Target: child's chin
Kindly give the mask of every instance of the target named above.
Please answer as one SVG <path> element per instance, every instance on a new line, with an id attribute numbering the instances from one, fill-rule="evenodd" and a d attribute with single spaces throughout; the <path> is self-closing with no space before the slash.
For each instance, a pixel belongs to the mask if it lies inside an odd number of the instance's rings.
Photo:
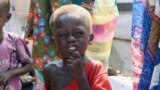
<path id="1" fill-rule="evenodd" d="M 69 53 L 80 52 L 77 50 L 68 50 Z"/>

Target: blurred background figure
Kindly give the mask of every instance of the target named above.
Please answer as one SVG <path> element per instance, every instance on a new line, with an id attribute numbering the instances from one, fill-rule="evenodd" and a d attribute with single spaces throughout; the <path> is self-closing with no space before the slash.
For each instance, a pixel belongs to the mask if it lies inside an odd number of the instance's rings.
<path id="1" fill-rule="evenodd" d="M 116 2 L 115 0 L 95 0 L 93 9 L 93 25 L 94 23 L 93 28 L 94 40 L 91 46 L 90 44 L 89 47 L 87 51 L 87 55 L 90 57 L 93 57 L 96 61 L 96 59 L 101 61 L 105 64 L 107 69 L 108 69 L 109 64 L 109 60 L 110 56 L 112 43 L 114 34 L 115 32 L 115 28 L 117 23 L 118 15 L 118 11 L 117 7 Z"/>
<path id="2" fill-rule="evenodd" d="M 10 20 L 5 26 L 4 29 L 10 32 L 12 32 L 17 34 L 21 37 L 24 38 L 26 30 L 25 26 L 26 24 L 26 20 L 27 20 L 26 18 L 28 14 L 29 10 L 30 2 L 30 0 L 22 1 L 24 0 L 10 0 L 11 4 L 11 8 L 10 11 L 12 15 L 11 19 Z"/>
<path id="3" fill-rule="evenodd" d="M 132 58 L 133 76 L 133 90 L 160 90 L 160 83 L 159 85 L 160 77 L 160 64 L 159 66 L 160 58 L 160 49 L 159 45 L 160 35 L 160 0 L 134 0 L 133 5 L 132 31 L 131 34 L 132 38 L 131 47 L 132 47 L 131 52 Z"/>

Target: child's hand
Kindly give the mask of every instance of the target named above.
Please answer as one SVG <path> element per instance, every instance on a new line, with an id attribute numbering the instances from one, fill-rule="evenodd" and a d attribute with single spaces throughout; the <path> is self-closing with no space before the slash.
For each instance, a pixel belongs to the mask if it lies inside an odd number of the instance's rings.
<path id="1" fill-rule="evenodd" d="M 10 74 L 7 72 L 3 73 L 0 73 L 0 85 L 2 85 L 6 84 L 9 78 L 10 78 Z"/>
<path id="2" fill-rule="evenodd" d="M 79 53 L 80 52 L 73 52 L 73 54 L 70 58 L 70 59 L 67 60 L 67 67 L 74 78 L 79 78 L 83 76 L 84 75 L 83 64 L 83 60 Z"/>

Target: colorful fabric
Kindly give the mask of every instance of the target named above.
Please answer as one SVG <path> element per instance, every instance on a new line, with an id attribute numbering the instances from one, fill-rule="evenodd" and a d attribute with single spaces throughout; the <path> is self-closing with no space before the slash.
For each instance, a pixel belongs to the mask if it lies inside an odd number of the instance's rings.
<path id="1" fill-rule="evenodd" d="M 112 42 L 115 30 L 115 27 L 117 22 L 118 12 L 117 7 L 115 1 L 116 0 L 95 0 L 93 9 L 93 28 L 94 40 L 91 46 L 90 44 L 86 52 L 88 56 L 97 60 L 99 60 L 103 62 L 108 68 L 110 54 L 111 50 Z"/>
<path id="2" fill-rule="evenodd" d="M 32 63 L 28 60 L 30 60 L 30 55 L 28 50 L 27 47 L 22 40 L 22 39 L 19 38 L 14 34 L 6 32 L 2 32 L 4 33 L 3 38 L 3 40 L 1 44 L 0 45 L 0 51 L 1 49 L 0 56 L 0 73 L 2 73 L 13 69 L 18 68 L 19 63 L 23 64 Z M 6 85 L 0 85 L 0 90 L 21 90 L 21 84 L 18 76 L 13 76 L 15 77 L 10 78 L 7 83 Z M 3 88 L 5 87 L 6 89 Z"/>
<path id="3" fill-rule="evenodd" d="M 160 9 L 159 5 L 160 0 L 134 0 L 133 5 L 133 11 L 132 30 L 132 40 L 131 44 L 132 50 L 132 59 L 133 75 L 134 79 L 133 86 L 133 90 L 160 90 L 156 87 L 159 87 L 159 80 L 160 82 L 159 73 L 160 69 L 158 69 L 159 65 L 159 48 L 158 46 L 160 38 L 160 19 L 159 14 L 160 16 L 159 9 Z"/>
<path id="4" fill-rule="evenodd" d="M 72 0 L 31 0 L 30 11 L 27 19 L 28 25 L 28 32 L 33 32 L 32 37 L 33 35 L 33 49 L 32 53 L 33 61 L 33 66 L 35 67 L 36 79 L 34 90 L 42 90 L 43 86 L 44 86 L 44 82 L 42 72 L 44 66 L 49 62 L 53 60 L 58 60 L 58 56 L 54 53 L 56 53 L 54 47 L 54 43 L 53 43 L 51 38 L 52 34 L 50 29 L 49 28 L 49 20 L 50 16 L 55 9 L 63 5 L 70 3 L 72 3 L 80 5 L 80 2 L 81 4 L 82 0 L 73 0 L 73 2 L 70 1 Z"/>

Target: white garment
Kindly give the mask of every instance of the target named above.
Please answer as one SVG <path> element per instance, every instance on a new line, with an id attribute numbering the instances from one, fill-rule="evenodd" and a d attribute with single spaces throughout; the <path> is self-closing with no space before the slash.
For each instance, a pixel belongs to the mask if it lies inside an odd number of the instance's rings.
<path id="1" fill-rule="evenodd" d="M 10 12 L 12 15 L 12 16 L 8 23 L 5 24 L 4 29 L 4 30 L 18 34 L 19 36 L 23 38 L 25 34 L 25 29 L 26 31 L 25 27 L 26 21 L 27 14 L 28 15 L 30 3 L 30 0 L 10 0 L 11 4 L 11 7 Z"/>

